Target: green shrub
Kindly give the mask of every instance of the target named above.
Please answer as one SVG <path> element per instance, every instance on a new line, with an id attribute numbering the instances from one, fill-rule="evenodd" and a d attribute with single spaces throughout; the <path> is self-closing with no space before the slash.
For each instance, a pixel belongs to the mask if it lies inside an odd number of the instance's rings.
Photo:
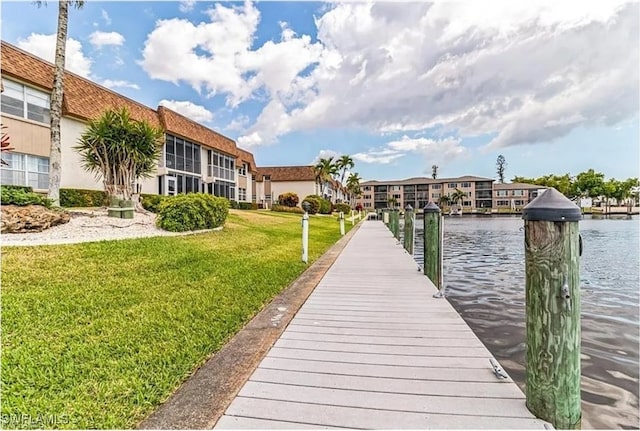
<path id="1" fill-rule="evenodd" d="M 236 200 L 230 199 L 229 200 L 230 208 L 233 209 L 239 209 L 239 204 Z"/>
<path id="2" fill-rule="evenodd" d="M 158 215 L 156 222 L 157 226 L 165 230 L 177 232 L 216 228 L 224 224 L 229 212 L 229 200 L 224 198 L 202 193 L 190 193 L 183 195 L 179 195 L 166 198 L 160 205 Z"/>
<path id="3" fill-rule="evenodd" d="M 144 209 L 151 212 L 156 213 L 159 211 L 159 207 L 162 202 L 168 198 L 168 196 L 153 194 L 141 194 L 141 203 Z"/>
<path id="4" fill-rule="evenodd" d="M 295 207 L 297 206 L 299 202 L 299 198 L 297 194 L 292 192 L 286 192 L 278 197 L 278 201 L 279 205 L 289 207 Z"/>
<path id="5" fill-rule="evenodd" d="M 257 203 L 247 202 L 239 202 L 238 205 L 238 209 L 243 210 L 256 210 L 259 208 L 258 207 Z"/>
<path id="6" fill-rule="evenodd" d="M 293 213 L 304 214 L 304 210 L 301 208 L 296 206 L 292 207 L 280 205 L 273 205 L 271 209 L 271 211 Z"/>
<path id="7" fill-rule="evenodd" d="M 4 185 L 0 186 L 4 189 L 5 188 L 11 190 L 21 190 L 27 192 L 33 192 L 33 188 L 30 186 L 10 185 Z"/>
<path id="8" fill-rule="evenodd" d="M 41 205 L 50 208 L 52 204 L 52 201 L 43 196 L 36 193 L 27 191 L 29 189 L 24 187 L 4 186 L 0 187 L 1 191 L 0 204 L 5 205 L 15 205 L 19 206 L 34 205 Z"/>
<path id="9" fill-rule="evenodd" d="M 104 191 L 96 190 L 72 189 L 62 188 L 60 191 L 60 205 L 63 207 L 98 207 L 105 206 L 108 200 L 107 195 Z"/>
<path id="10" fill-rule="evenodd" d="M 346 215 L 350 215 L 351 213 L 351 208 L 349 204 L 345 203 L 337 203 L 335 206 L 335 211 L 338 212 L 342 212 Z"/>
<path id="11" fill-rule="evenodd" d="M 317 214 L 320 209 L 320 202 L 322 198 L 316 195 L 310 195 L 306 197 L 305 198 L 302 203 L 307 202 L 312 206 L 309 210 L 309 214 Z"/>
<path id="12" fill-rule="evenodd" d="M 322 214 L 331 214 L 333 209 L 333 205 L 330 201 L 325 199 L 321 199 L 320 202 L 320 206 L 319 213 Z"/>

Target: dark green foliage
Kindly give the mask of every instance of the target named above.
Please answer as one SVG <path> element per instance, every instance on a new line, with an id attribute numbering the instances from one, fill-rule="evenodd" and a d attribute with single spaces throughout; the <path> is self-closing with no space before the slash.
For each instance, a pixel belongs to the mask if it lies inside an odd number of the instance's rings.
<path id="1" fill-rule="evenodd" d="M 297 194 L 292 192 L 288 192 L 284 193 L 278 197 L 278 201 L 279 205 L 289 207 L 295 207 L 297 206 L 299 202 L 299 198 Z"/>
<path id="2" fill-rule="evenodd" d="M 342 212 L 346 215 L 350 215 L 351 213 L 351 208 L 349 204 L 345 203 L 337 203 L 335 206 L 335 211 L 338 212 Z"/>
<path id="3" fill-rule="evenodd" d="M 1 194 L 0 203 L 3 205 L 15 205 L 19 206 L 36 205 L 44 206 L 48 208 L 52 206 L 52 201 L 38 194 L 31 191 L 26 191 L 30 188 L 11 186 L 0 186 Z"/>
<path id="4" fill-rule="evenodd" d="M 319 213 L 322 214 L 331 214 L 333 209 L 333 205 L 330 201 L 325 199 L 321 199 L 320 202 L 320 206 Z"/>
<path id="5" fill-rule="evenodd" d="M 303 200 L 303 204 L 305 201 L 307 202 L 312 206 L 309 210 L 309 214 L 316 214 L 319 212 L 322 198 L 316 195 L 309 195 Z"/>
<path id="6" fill-rule="evenodd" d="M 229 203 L 228 199 L 207 194 L 201 193 L 191 193 L 184 195 L 179 195 L 166 198 L 160 205 L 156 224 L 162 229 L 175 232 L 189 231 L 215 228 L 223 225 L 228 215 L 229 209 Z"/>
<path id="7" fill-rule="evenodd" d="M 159 207 L 162 202 L 168 198 L 168 196 L 152 194 L 141 194 L 141 203 L 144 209 L 151 212 L 156 213 L 159 211 Z"/>
<path id="8" fill-rule="evenodd" d="M 295 206 L 294 207 L 279 205 L 273 205 L 271 209 L 272 211 L 293 213 L 304 214 L 304 210 L 302 208 Z"/>
<path id="9" fill-rule="evenodd" d="M 230 208 L 233 209 L 239 209 L 239 203 L 235 200 L 231 199 L 229 200 Z"/>
<path id="10" fill-rule="evenodd" d="M 17 190 L 22 190 L 26 192 L 33 192 L 33 188 L 29 186 L 11 185 L 2 185 L 3 190 L 4 189 Z"/>
<path id="11" fill-rule="evenodd" d="M 99 207 L 107 205 L 107 196 L 104 191 L 79 189 L 64 189 L 60 189 L 60 205 L 63 207 Z"/>
<path id="12" fill-rule="evenodd" d="M 248 202 L 239 202 L 238 205 L 238 209 L 243 210 L 256 210 L 258 209 L 258 205 L 256 203 Z"/>

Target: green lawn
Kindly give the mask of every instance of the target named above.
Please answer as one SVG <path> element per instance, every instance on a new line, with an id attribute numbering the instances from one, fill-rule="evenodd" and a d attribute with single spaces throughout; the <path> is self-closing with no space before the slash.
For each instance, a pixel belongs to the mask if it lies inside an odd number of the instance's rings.
<path id="1" fill-rule="evenodd" d="M 232 211 L 223 231 L 182 237 L 166 237 L 54 246 L 7 248 L 2 249 L 2 321 L 1 407 L 3 418 L 19 416 L 59 421 L 55 423 L 4 423 L 2 428 L 133 428 L 141 421 L 213 353 L 218 350 L 267 303 L 307 268 L 301 261 L 301 215 L 250 211 Z M 339 225 L 334 217 L 311 216 L 309 262 L 315 260 L 339 239 Z"/>

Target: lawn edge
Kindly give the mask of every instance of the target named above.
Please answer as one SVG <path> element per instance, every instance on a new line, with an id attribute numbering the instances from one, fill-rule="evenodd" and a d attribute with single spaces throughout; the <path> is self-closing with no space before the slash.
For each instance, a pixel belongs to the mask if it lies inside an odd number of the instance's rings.
<path id="1" fill-rule="evenodd" d="M 289 323 L 363 223 L 358 223 L 344 236 L 333 245 L 295 280 L 269 303 L 218 352 L 209 359 L 190 377 L 162 404 L 138 425 L 136 429 L 209 429 L 213 428 L 228 406 L 272 346 L 284 331 Z M 278 311 L 281 307 L 286 307 L 286 311 Z"/>

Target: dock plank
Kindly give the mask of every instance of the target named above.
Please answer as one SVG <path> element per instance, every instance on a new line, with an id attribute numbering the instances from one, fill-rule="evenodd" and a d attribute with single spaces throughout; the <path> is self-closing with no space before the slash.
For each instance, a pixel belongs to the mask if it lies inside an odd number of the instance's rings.
<path id="1" fill-rule="evenodd" d="M 446 299 L 433 298 L 436 289 L 380 221 L 366 221 L 356 233 L 238 394 L 216 426 L 222 429 L 289 428 L 308 429 L 327 428 L 384 429 L 543 429 L 546 423 L 535 418 L 526 408 L 524 394 L 510 378 L 500 380 L 493 374 L 490 360 L 495 359 Z"/>

